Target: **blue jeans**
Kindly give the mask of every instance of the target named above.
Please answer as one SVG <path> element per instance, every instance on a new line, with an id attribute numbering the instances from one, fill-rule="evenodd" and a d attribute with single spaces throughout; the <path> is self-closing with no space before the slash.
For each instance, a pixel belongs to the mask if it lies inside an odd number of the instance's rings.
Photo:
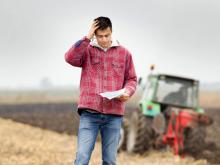
<path id="1" fill-rule="evenodd" d="M 101 134 L 102 150 L 102 155 L 103 165 L 115 165 L 116 161 L 117 149 L 120 137 L 120 130 L 122 122 L 122 116 L 108 115 L 97 113 L 90 113 L 86 111 L 83 111 L 80 117 L 80 122 L 78 134 L 78 143 L 77 150 L 76 159 L 74 163 L 76 165 L 88 165 L 92 152 L 94 148 L 97 137 L 99 131 L 99 129 Z"/>

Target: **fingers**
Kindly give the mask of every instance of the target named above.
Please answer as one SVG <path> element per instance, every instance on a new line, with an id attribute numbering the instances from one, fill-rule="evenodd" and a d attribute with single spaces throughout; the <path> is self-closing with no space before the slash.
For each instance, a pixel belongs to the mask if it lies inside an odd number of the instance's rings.
<path id="1" fill-rule="evenodd" d="M 98 20 L 94 20 L 93 23 L 94 24 L 98 24 L 100 22 Z"/>
<path id="2" fill-rule="evenodd" d="M 89 32 L 87 36 L 88 39 L 92 39 L 96 30 L 96 28 L 97 30 L 99 26 L 98 25 L 99 21 L 97 19 L 95 22 L 94 20 L 90 28 Z"/>
<path id="3" fill-rule="evenodd" d="M 126 101 L 130 98 L 129 97 L 128 95 L 123 95 L 117 98 L 121 101 Z"/>
<path id="4" fill-rule="evenodd" d="M 99 26 L 98 27 L 99 22 L 100 21 L 96 20 L 94 21 L 92 26 L 95 31 Z"/>
<path id="5" fill-rule="evenodd" d="M 120 98 L 119 100 L 124 102 L 128 100 L 128 98 Z"/>

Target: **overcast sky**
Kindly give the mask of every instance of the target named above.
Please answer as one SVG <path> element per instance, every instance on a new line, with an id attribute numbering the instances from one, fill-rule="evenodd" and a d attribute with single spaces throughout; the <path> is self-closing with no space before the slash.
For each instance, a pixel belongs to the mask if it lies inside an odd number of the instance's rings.
<path id="1" fill-rule="evenodd" d="M 149 72 L 149 68 L 150 64 L 155 64 L 158 72 L 182 75 L 198 79 L 204 82 L 220 82 L 220 29 L 220 0 L 138 0 L 134 1 L 122 0 L 111 0 L 107 1 L 95 0 L 82 0 L 78 1 L 70 0 L 0 0 L 0 76 L 1 74 L 0 88 L 9 88 L 37 86 L 43 78 L 49 78 L 54 85 L 78 85 L 80 78 L 80 69 L 71 67 L 64 60 L 64 54 L 76 41 L 87 34 L 93 19 L 99 16 L 107 16 L 112 20 L 113 26 L 113 34 L 119 41 L 122 45 L 129 49 L 132 54 L 138 76 L 146 76 Z"/>

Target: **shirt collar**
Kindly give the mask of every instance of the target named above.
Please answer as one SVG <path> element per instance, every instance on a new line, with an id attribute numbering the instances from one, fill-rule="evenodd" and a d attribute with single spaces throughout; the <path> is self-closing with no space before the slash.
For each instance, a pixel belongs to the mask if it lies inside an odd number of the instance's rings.
<path id="1" fill-rule="evenodd" d="M 105 51 L 106 51 L 110 48 L 112 47 L 116 47 L 119 46 L 119 42 L 113 38 L 112 39 L 112 43 L 110 47 L 108 48 L 104 48 L 99 45 L 96 38 L 93 38 L 90 43 L 91 46 L 97 47 Z"/>

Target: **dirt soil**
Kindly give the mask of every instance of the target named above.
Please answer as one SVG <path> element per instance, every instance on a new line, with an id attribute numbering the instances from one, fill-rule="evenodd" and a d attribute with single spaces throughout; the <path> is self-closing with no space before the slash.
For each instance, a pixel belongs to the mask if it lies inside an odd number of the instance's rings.
<path id="1" fill-rule="evenodd" d="M 72 135 L 62 134 L 28 125 L 15 122 L 8 119 L 0 119 L 0 145 L 1 143 L 0 152 L 0 165 L 72 165 L 76 152 L 76 136 Z M 205 159 L 195 160 L 194 158 L 188 157 L 182 159 L 178 157 L 174 157 L 171 152 L 161 152 L 151 151 L 143 155 L 129 155 L 123 152 L 118 155 L 117 164 L 120 165 L 157 165 L 161 164 L 166 165 L 205 165 L 209 164 Z M 101 164 L 101 152 L 100 148 L 101 146 L 99 142 L 97 142 L 93 153 L 91 159 L 90 165 L 97 165 Z"/>
<path id="2" fill-rule="evenodd" d="M 40 153 L 44 151 L 44 147 L 46 147 L 47 152 L 52 152 L 53 157 L 57 157 L 59 160 L 59 155 L 66 154 L 70 154 L 69 162 L 63 163 L 64 164 L 69 164 L 72 160 L 74 156 L 75 151 L 73 141 L 75 141 L 75 135 L 77 134 L 78 122 L 78 115 L 76 111 L 76 105 L 69 103 L 49 103 L 47 104 L 38 104 L 0 105 L 0 117 L 5 118 L 11 119 L 15 121 L 28 124 L 34 126 L 39 127 L 45 129 L 43 130 L 25 125 L 24 138 L 23 134 L 18 141 L 23 142 L 27 142 L 33 140 L 35 137 L 38 138 L 37 133 L 32 133 L 35 135 L 27 134 L 27 130 L 31 132 L 30 130 L 40 130 L 41 134 L 38 140 L 29 146 L 23 149 L 23 144 L 17 144 L 17 142 L 14 142 L 20 133 L 24 125 L 21 126 L 20 124 L 5 120 L 2 119 L 3 123 L 5 122 L 14 127 L 14 128 L 7 127 L 3 128 L 4 124 L 0 124 L 0 130 L 4 129 L 3 132 L 0 132 L 0 135 L 6 139 L 11 139 L 10 142 L 4 144 L 4 140 L 0 141 L 0 145 L 8 145 L 0 149 L 0 165 L 7 165 L 7 163 L 3 163 L 10 154 L 12 155 L 20 155 L 21 157 L 25 156 L 26 152 L 31 152 L 32 155 L 26 156 L 25 159 L 30 160 L 28 165 L 30 165 L 30 161 L 37 155 L 38 157 L 44 157 L 44 154 Z M 207 108 L 206 113 L 214 119 L 214 124 L 207 128 L 207 135 L 206 144 L 204 144 L 204 150 L 200 153 L 194 156 L 198 161 L 204 163 L 204 158 L 211 164 L 220 164 L 220 119 L 219 117 L 220 113 L 220 109 L 215 109 Z M 135 165 L 136 159 L 141 160 L 141 165 L 149 161 L 149 154 L 156 163 L 157 161 L 156 156 L 157 158 L 159 153 L 160 161 L 164 156 L 165 161 L 170 161 L 169 164 L 172 164 L 173 158 L 172 154 L 168 152 L 161 152 L 151 151 L 146 154 L 146 158 L 142 156 L 134 155 L 128 155 L 125 153 L 121 153 L 119 157 L 125 157 L 124 161 L 120 162 L 122 165 L 127 159 L 131 164 L 133 159 Z M 62 154 L 58 152 L 54 153 L 59 147 L 60 143 L 56 141 L 53 145 L 59 145 L 55 147 L 57 148 L 47 150 L 47 145 L 52 145 L 52 141 L 49 137 L 53 135 L 57 137 L 64 139 L 64 143 L 69 142 L 67 147 L 68 151 L 62 151 Z M 44 138 L 47 144 L 41 144 L 39 139 Z M 131 109 L 127 108 L 126 117 L 129 117 Z M 20 145 L 16 151 L 12 151 L 16 145 Z M 45 158 L 42 158 L 41 162 L 50 161 Z M 34 148 L 37 148 L 41 147 L 39 153 Z M 17 125 L 22 128 L 17 130 L 12 130 L 17 128 Z M 2 154 L 6 154 L 5 159 L 2 156 Z M 14 157 L 12 156 L 10 160 L 14 160 Z M 167 158 L 167 154 L 172 156 Z M 64 147 L 61 144 L 60 148 Z M 98 164 L 101 164 L 100 159 Z M 70 138 L 72 140 L 65 140 Z M 52 135 L 46 135 L 50 133 Z M 40 164 L 46 164 L 45 162 Z M 47 130 L 52 130 L 52 132 Z M 127 161 L 126 165 L 129 163 Z M 13 136 L 13 132 L 15 133 Z M 14 139 L 10 138 L 14 137 Z M 98 142 L 98 146 L 100 145 Z"/>

